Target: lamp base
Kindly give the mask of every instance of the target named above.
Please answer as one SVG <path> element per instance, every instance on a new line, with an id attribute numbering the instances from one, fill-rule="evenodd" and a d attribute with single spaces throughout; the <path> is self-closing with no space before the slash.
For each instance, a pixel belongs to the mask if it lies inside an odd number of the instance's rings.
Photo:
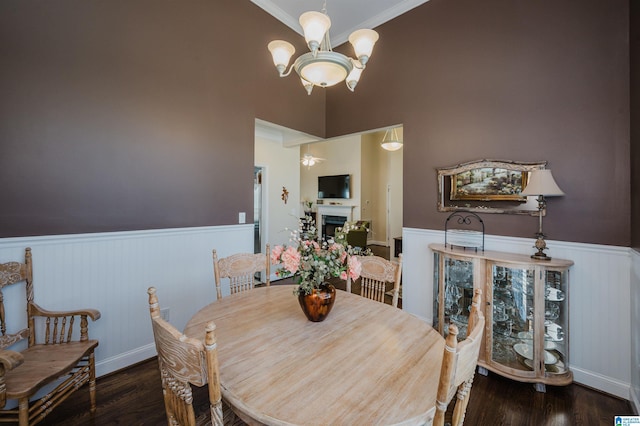
<path id="1" fill-rule="evenodd" d="M 551 260 L 552 258 L 546 255 L 546 254 L 542 252 L 538 252 L 530 256 L 532 258 L 538 260 Z"/>
<path id="2" fill-rule="evenodd" d="M 544 252 L 544 251 L 547 247 L 546 248 L 546 243 L 544 239 L 544 235 L 542 233 L 538 233 L 536 241 L 534 247 L 538 249 L 538 250 L 535 254 L 531 255 L 531 258 L 539 260 L 551 260 L 551 257 L 547 256 Z"/>

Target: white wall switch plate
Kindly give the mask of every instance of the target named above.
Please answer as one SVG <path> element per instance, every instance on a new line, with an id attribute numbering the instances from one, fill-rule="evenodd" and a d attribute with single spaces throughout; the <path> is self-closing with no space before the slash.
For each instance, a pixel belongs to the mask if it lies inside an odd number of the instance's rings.
<path id="1" fill-rule="evenodd" d="M 239 212 L 238 220 L 239 224 L 243 224 L 246 223 L 246 213 L 244 212 Z"/>

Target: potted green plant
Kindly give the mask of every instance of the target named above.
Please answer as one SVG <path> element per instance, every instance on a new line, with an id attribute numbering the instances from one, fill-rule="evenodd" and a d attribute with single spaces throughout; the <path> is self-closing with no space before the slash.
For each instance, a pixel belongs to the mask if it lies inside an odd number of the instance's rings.
<path id="1" fill-rule="evenodd" d="M 310 216 L 312 213 L 313 201 L 311 201 L 307 199 L 303 200 L 303 207 L 305 214 L 305 216 Z"/>

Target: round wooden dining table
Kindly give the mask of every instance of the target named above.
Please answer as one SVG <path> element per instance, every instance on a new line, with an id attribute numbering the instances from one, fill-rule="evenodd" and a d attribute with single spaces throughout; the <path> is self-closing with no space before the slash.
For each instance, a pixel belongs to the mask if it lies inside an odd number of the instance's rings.
<path id="1" fill-rule="evenodd" d="M 222 396 L 240 418 L 251 424 L 280 425 L 419 425 L 431 422 L 435 412 L 435 401 L 445 341 L 430 325 L 400 309 L 350 293 L 338 291 L 333 309 L 323 322 L 310 322 L 300 308 L 293 285 L 271 285 L 227 296 L 204 307 L 189 320 L 184 331 L 187 336 L 203 339 L 206 322 L 215 321 Z"/>

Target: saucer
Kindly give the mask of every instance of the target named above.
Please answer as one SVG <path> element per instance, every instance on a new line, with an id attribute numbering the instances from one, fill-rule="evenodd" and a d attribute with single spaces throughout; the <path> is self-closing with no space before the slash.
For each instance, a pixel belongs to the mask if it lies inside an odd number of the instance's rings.
<path id="1" fill-rule="evenodd" d="M 555 349 L 558 345 L 553 342 L 560 342 L 563 340 L 561 339 L 555 339 L 551 336 L 547 334 L 546 333 L 544 337 L 545 339 L 545 349 Z M 517 333 L 517 337 L 522 340 L 533 340 L 533 333 L 529 331 L 525 332 L 521 332 Z"/>
<path id="2" fill-rule="evenodd" d="M 533 346 L 525 343 L 518 343 L 513 346 L 514 351 L 519 355 L 526 359 L 533 360 L 534 355 L 533 350 Z M 558 361 L 558 357 L 554 355 L 546 350 L 543 351 L 544 357 L 544 363 L 548 365 L 556 364 Z"/>
<path id="3" fill-rule="evenodd" d="M 565 373 L 566 369 L 564 364 L 562 361 L 558 361 L 556 364 L 550 365 L 551 364 L 545 365 L 545 371 L 548 373 L 556 374 Z M 524 359 L 524 361 L 523 361 L 526 366 L 532 370 L 534 370 L 533 361 L 529 359 Z"/>

